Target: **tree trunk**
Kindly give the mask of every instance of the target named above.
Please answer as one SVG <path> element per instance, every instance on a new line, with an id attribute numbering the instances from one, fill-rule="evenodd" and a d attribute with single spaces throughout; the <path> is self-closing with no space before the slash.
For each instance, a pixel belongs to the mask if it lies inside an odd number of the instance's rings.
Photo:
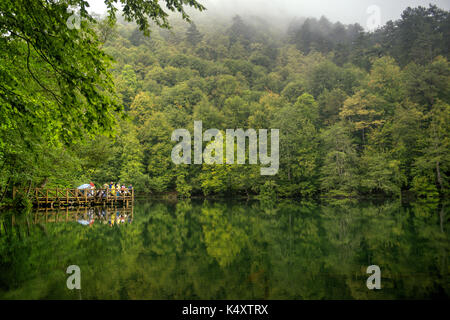
<path id="1" fill-rule="evenodd" d="M 6 194 L 10 184 L 11 178 L 12 177 L 9 177 L 3 193 L 0 199 L 0 203 L 2 202 Z"/>
<path id="2" fill-rule="evenodd" d="M 48 181 L 48 177 L 45 177 L 41 183 L 40 183 L 39 187 L 41 188 L 45 188 L 46 185 Z"/>
<path id="3" fill-rule="evenodd" d="M 27 192 L 27 196 L 28 196 L 31 190 L 32 182 L 31 178 L 29 181 L 29 186 Z"/>
<path id="4" fill-rule="evenodd" d="M 437 179 L 441 190 L 442 192 L 443 188 L 442 177 L 441 177 L 439 161 L 437 161 L 436 164 Z"/>

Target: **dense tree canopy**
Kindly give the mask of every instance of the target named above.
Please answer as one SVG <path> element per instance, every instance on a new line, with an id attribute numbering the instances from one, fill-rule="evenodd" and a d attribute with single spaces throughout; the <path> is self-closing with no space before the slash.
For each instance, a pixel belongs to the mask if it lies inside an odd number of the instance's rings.
<path id="1" fill-rule="evenodd" d="M 0 145 L 1 185 L 31 183 L 37 185 L 46 178 L 54 185 L 70 185 L 90 179 L 100 182 L 110 180 L 134 183 L 140 190 L 154 192 L 177 191 L 180 196 L 273 194 L 281 197 L 360 196 L 378 193 L 395 197 L 408 190 L 420 197 L 448 196 L 450 167 L 449 140 L 450 67 L 449 62 L 449 13 L 434 6 L 406 9 L 399 21 L 392 21 L 373 33 L 366 33 L 360 26 L 329 22 L 325 17 L 293 22 L 286 33 L 262 25 L 258 20 L 236 16 L 219 28 L 214 27 L 216 21 L 197 23 L 172 20 L 173 33 L 158 28 L 169 24 L 168 17 L 155 2 L 121 0 L 125 19 L 113 26 L 110 21 L 116 16 L 112 1 L 107 1 L 111 15 L 103 20 L 87 16 L 84 1 L 56 1 L 31 0 L 18 2 L 4 1 L 0 4 L 0 29 L 2 48 L 0 55 L 0 104 L 1 110 Z M 186 128 L 192 132 L 194 120 L 202 120 L 204 128 L 280 129 L 280 170 L 275 177 L 262 177 L 256 165 L 174 165 L 170 159 L 173 143 L 170 138 L 173 129 Z M 67 29 L 68 4 L 80 6 L 81 29 Z M 195 1 L 167 1 L 169 10 L 180 12 L 188 20 L 182 4 L 204 9 Z M 102 137 L 102 133 L 116 133 L 115 139 Z M 44 27 L 35 28 L 37 14 Z M 25 9 L 27 3 L 37 8 L 31 12 Z"/>
<path id="2" fill-rule="evenodd" d="M 121 103 L 115 95 L 114 83 L 110 72 L 112 59 L 103 51 L 101 40 L 106 40 L 107 29 L 111 29 L 116 9 L 113 5 L 118 0 L 105 0 L 110 14 L 107 22 L 100 23 L 87 13 L 88 2 L 81 0 L 5 0 L 0 3 L 0 164 L 1 168 L 0 183 L 3 189 L 14 183 L 21 183 L 36 180 L 43 176 L 48 176 L 52 165 L 56 168 L 64 165 L 55 163 L 56 154 L 63 154 L 62 159 L 72 157 L 63 146 L 71 147 L 78 142 L 102 133 L 110 134 L 114 130 L 117 116 L 122 109 Z M 169 27 L 166 13 L 157 2 L 120 0 L 123 6 L 123 15 L 127 21 L 136 20 L 141 30 L 148 33 L 150 20 L 160 26 Z M 181 12 L 183 19 L 190 20 L 183 7 L 187 5 L 203 10 L 204 8 L 194 0 L 166 1 L 168 10 Z M 76 167 L 76 159 L 68 159 L 69 166 Z M 73 14 L 71 8 L 79 8 L 78 19 Z M 59 171 L 75 171 L 60 167 Z"/>

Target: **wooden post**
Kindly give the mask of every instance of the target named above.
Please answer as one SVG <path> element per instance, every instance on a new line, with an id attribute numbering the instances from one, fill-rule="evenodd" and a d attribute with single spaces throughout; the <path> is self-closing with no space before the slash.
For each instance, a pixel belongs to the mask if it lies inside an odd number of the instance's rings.
<path id="1" fill-rule="evenodd" d="M 13 186 L 13 201 L 15 199 L 16 193 L 17 190 L 15 186 Z"/>
<path id="2" fill-rule="evenodd" d="M 48 189 L 46 189 L 46 207 L 48 204 Z"/>
<path id="3" fill-rule="evenodd" d="M 66 202 L 67 206 L 69 203 L 69 191 L 70 190 L 66 189 Z"/>

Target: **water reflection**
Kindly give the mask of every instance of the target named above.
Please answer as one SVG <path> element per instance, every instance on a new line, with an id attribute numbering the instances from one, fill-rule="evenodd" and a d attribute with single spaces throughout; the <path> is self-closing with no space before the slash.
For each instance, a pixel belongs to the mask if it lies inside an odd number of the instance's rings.
<path id="1" fill-rule="evenodd" d="M 103 207 L 71 207 L 61 208 L 57 210 L 48 208 L 33 209 L 32 214 L 32 223 L 36 224 L 45 223 L 70 222 L 75 221 L 82 225 L 91 226 L 95 223 L 106 224 L 110 226 L 119 225 L 125 223 L 131 223 L 133 220 L 133 207 L 121 207 L 105 206 Z M 16 220 L 16 214 L 12 214 L 12 221 Z"/>
<path id="2" fill-rule="evenodd" d="M 197 202 L 184 201 L 176 203 L 156 202 L 139 202 L 128 212 L 97 208 L 93 211 L 61 212 L 6 213 L 1 216 L 0 258 L 0 299 L 30 298 L 77 299 L 80 295 L 67 289 L 65 269 L 70 264 L 79 265 L 82 271 L 82 285 L 81 296 L 86 299 L 368 299 L 449 298 L 449 275 L 448 256 L 449 248 L 446 206 L 435 203 L 417 203 L 405 206 L 397 202 L 390 203 L 357 205 L 349 203 L 327 204 L 288 202 L 275 203 L 253 202 Z M 368 291 L 366 267 L 373 264 L 379 265 L 382 271 L 382 290 Z M 89 227 L 79 224 L 84 219 Z"/>

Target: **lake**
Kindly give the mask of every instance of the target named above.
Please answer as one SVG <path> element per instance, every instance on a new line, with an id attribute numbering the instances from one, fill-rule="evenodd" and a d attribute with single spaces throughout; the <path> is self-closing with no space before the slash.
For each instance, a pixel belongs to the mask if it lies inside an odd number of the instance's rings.
<path id="1" fill-rule="evenodd" d="M 130 209 L 107 209 L 103 208 L 53 211 L 3 212 L 0 216 L 0 299 L 310 299 L 448 299 L 450 294 L 449 261 L 449 231 L 446 205 L 435 203 L 420 203 L 402 204 L 398 201 L 378 203 L 323 203 L 291 201 L 217 201 L 207 200 L 170 202 L 140 200 Z M 381 273 L 381 290 L 369 290 L 366 284 L 368 277 L 367 266 L 379 265 Z M 69 265 L 80 266 L 81 289 L 69 290 L 66 283 L 69 276 L 66 271 Z"/>

